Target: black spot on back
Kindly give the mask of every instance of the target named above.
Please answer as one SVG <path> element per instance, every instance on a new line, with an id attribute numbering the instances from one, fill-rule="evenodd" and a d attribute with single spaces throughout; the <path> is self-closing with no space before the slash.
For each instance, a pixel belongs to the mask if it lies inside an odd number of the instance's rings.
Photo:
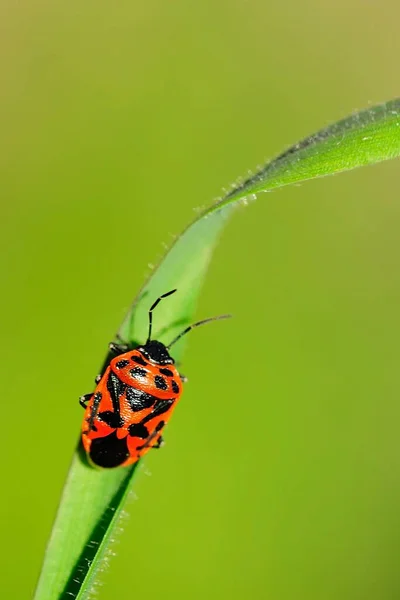
<path id="1" fill-rule="evenodd" d="M 164 375 L 168 377 L 172 377 L 173 376 L 173 372 L 169 369 L 165 368 L 160 368 L 159 371 L 162 375 Z"/>
<path id="2" fill-rule="evenodd" d="M 120 408 L 119 398 L 124 392 L 126 388 L 126 384 L 121 381 L 112 371 L 107 380 L 107 389 L 109 392 L 113 407 L 114 413 L 119 414 Z"/>
<path id="3" fill-rule="evenodd" d="M 121 416 L 111 411 L 103 411 L 98 413 L 97 417 L 102 421 L 112 428 L 119 428 L 123 426 L 124 422 Z"/>
<path id="4" fill-rule="evenodd" d="M 139 355 L 132 355 L 131 358 L 132 361 L 143 366 L 146 366 L 148 363 Z"/>
<path id="5" fill-rule="evenodd" d="M 138 437 L 142 439 L 147 439 L 150 435 L 148 430 L 146 426 L 142 423 L 134 423 L 136 424 L 131 424 L 128 429 L 130 437 Z"/>
<path id="6" fill-rule="evenodd" d="M 142 378 L 147 376 L 147 371 L 144 369 L 140 367 L 136 367 L 132 369 L 128 372 L 135 378 Z"/>
<path id="7" fill-rule="evenodd" d="M 132 411 L 136 412 L 144 409 L 149 408 L 157 401 L 156 397 L 130 386 L 127 386 L 126 393 L 126 397 Z"/>
<path id="8" fill-rule="evenodd" d="M 129 365 L 129 360 L 125 359 L 123 359 L 119 361 L 115 364 L 116 368 L 121 369 Z"/>
<path id="9" fill-rule="evenodd" d="M 130 456 L 128 450 L 126 437 L 122 439 L 118 439 L 116 432 L 113 432 L 107 436 L 94 439 L 91 443 L 89 454 L 91 461 L 97 466 L 105 468 L 112 468 L 120 465 L 126 461 Z"/>
<path id="10" fill-rule="evenodd" d="M 167 390 L 168 388 L 165 378 L 159 375 L 156 375 L 154 379 L 156 387 L 159 389 L 163 390 Z"/>
<path id="11" fill-rule="evenodd" d="M 180 390 L 180 389 L 178 385 L 175 380 L 172 380 L 171 384 L 173 392 L 176 394 L 178 394 Z"/>
<path id="12" fill-rule="evenodd" d="M 165 422 L 164 421 L 160 421 L 155 428 L 156 433 L 157 432 L 161 431 L 165 425 Z"/>
<path id="13" fill-rule="evenodd" d="M 126 384 L 121 381 L 112 371 L 107 380 L 107 389 L 112 397 L 113 403 L 115 399 L 118 403 L 118 398 L 125 392 Z"/>

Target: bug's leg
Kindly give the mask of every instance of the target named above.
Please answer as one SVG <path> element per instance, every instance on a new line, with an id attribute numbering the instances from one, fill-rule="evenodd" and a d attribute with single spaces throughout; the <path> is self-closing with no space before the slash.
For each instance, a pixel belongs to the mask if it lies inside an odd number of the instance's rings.
<path id="1" fill-rule="evenodd" d="M 160 435 L 157 440 L 155 444 L 150 446 L 150 447 L 154 449 L 158 449 L 162 447 L 164 443 L 164 440 L 162 436 Z"/>
<path id="2" fill-rule="evenodd" d="M 140 451 L 146 448 L 156 448 L 156 449 L 160 448 L 163 443 L 163 438 L 159 433 L 163 428 L 166 423 L 161 420 L 152 432 L 147 438 L 141 446 L 136 449 Z M 151 443 L 156 439 L 155 445 Z"/>
<path id="3" fill-rule="evenodd" d="M 82 395 L 79 399 L 79 404 L 85 409 L 87 408 L 87 404 L 91 399 L 93 397 L 93 393 L 89 393 L 89 394 Z"/>
<path id="4" fill-rule="evenodd" d="M 94 424 L 102 397 L 101 393 L 98 392 L 93 395 L 93 402 L 91 407 L 90 416 L 86 419 L 88 423 L 88 429 L 82 433 L 86 434 L 90 433 L 90 431 L 97 431 L 97 429 L 95 425 Z"/>
<path id="5" fill-rule="evenodd" d="M 139 446 L 137 446 L 137 451 L 141 451 L 146 448 L 150 448 L 151 447 L 151 443 L 157 435 L 157 432 L 153 432 L 146 438 L 148 439 L 145 439 L 143 444 Z"/>
<path id="6" fill-rule="evenodd" d="M 99 374 L 96 376 L 95 381 L 96 385 L 98 384 L 106 371 L 109 365 L 111 360 L 116 356 L 120 355 L 126 352 L 131 349 L 130 345 L 123 342 L 122 338 L 117 334 L 115 337 L 120 343 L 111 342 L 108 347 L 108 353 L 101 370 Z"/>
<path id="7" fill-rule="evenodd" d="M 143 445 L 137 447 L 137 450 L 141 451 L 146 448 L 157 449 L 161 448 L 164 443 L 164 441 L 161 435 L 157 436 L 157 432 L 153 432 L 145 441 Z M 156 436 L 157 438 L 156 442 L 154 444 L 150 444 Z"/>

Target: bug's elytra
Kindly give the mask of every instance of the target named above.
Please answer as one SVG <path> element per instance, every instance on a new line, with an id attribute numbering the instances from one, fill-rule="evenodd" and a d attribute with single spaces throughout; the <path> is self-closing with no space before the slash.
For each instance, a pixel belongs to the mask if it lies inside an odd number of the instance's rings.
<path id="1" fill-rule="evenodd" d="M 197 322 L 189 326 L 167 345 L 151 339 L 153 311 L 162 299 L 176 292 L 176 289 L 161 295 L 149 309 L 149 329 L 147 341 L 144 345 L 132 347 L 128 344 L 110 344 L 110 349 L 114 355 L 102 375 L 97 378 L 95 391 L 80 398 L 80 404 L 86 409 L 82 426 L 82 442 L 90 463 L 98 467 L 107 468 L 132 465 L 152 448 L 159 448 L 162 444 L 162 432 L 182 394 L 184 379 L 178 372 L 168 350 L 184 335 L 194 328 L 214 320 L 226 318 L 231 315 L 222 315 Z"/>

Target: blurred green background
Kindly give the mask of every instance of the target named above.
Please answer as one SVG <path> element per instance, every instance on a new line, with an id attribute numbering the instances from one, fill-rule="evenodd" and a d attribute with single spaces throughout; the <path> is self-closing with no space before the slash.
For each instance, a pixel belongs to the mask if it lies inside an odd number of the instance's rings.
<path id="1" fill-rule="evenodd" d="M 193 208 L 209 203 L 225 185 L 304 136 L 355 110 L 399 95 L 396 60 L 400 53 L 399 3 L 294 1 L 112 2 L 2 1 L 0 8 L 0 127 L 2 375 L 1 530 L 2 597 L 19 600 L 31 597 L 82 419 L 77 396 L 90 390 L 109 341 L 147 273 L 171 241 L 194 216 Z M 103 574 L 99 600 L 161 597 L 165 600 L 261 597 L 271 599 L 391 599 L 399 597 L 400 506 L 399 391 L 400 328 L 399 165 L 396 161 L 272 193 L 237 213 L 224 233 L 202 295 L 198 318 L 229 311 L 236 319 L 198 331 L 190 341 L 183 371 L 190 379 L 181 405 L 168 428 L 164 450 L 150 455 L 141 469 L 110 569 Z"/>

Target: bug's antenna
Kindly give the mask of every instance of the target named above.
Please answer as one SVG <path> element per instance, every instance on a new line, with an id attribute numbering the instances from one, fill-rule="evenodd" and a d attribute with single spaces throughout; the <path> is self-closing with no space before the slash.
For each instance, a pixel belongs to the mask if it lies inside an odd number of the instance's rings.
<path id="1" fill-rule="evenodd" d="M 188 333 L 188 332 L 197 327 L 213 321 L 224 319 L 233 317 L 229 314 L 225 314 L 219 316 L 205 319 L 197 322 L 189 326 L 184 330 L 175 338 L 172 341 L 166 348 L 169 350 L 179 339 Z"/>
<path id="2" fill-rule="evenodd" d="M 177 289 L 174 289 L 164 294 L 159 297 L 158 298 L 149 309 L 149 330 L 148 334 L 147 343 L 151 340 L 152 328 L 152 315 L 153 311 L 164 297 L 165 299 L 166 297 L 171 295 L 177 291 Z"/>

